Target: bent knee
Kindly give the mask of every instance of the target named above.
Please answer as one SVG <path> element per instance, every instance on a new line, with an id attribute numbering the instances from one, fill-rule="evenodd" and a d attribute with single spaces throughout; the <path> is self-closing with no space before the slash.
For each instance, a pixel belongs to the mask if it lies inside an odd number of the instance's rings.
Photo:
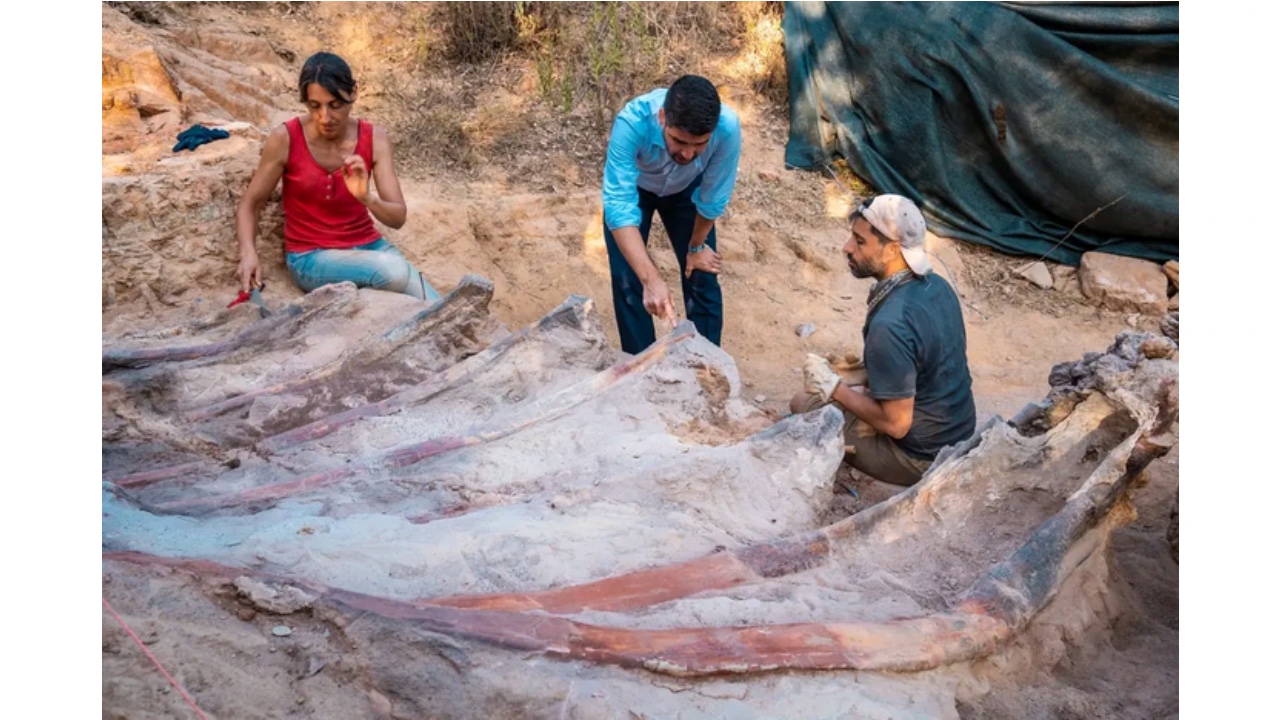
<path id="1" fill-rule="evenodd" d="M 810 412 L 826 405 L 828 401 L 823 399 L 820 395 L 815 394 L 805 391 L 801 391 L 792 396 L 790 403 L 790 410 L 792 414 L 802 414 Z"/>
<path id="2" fill-rule="evenodd" d="M 369 278 L 369 286 L 379 289 L 403 294 L 408 286 L 411 274 L 407 263 L 401 258 L 389 256 L 384 259 L 380 258 L 375 267 L 371 270 Z"/>

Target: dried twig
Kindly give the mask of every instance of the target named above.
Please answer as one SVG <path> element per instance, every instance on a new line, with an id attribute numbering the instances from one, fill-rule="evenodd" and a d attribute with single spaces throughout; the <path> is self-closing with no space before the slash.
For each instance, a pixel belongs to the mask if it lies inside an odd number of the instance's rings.
<path id="1" fill-rule="evenodd" d="M 1114 205 L 1127 197 L 1128 192 L 1107 204 L 1096 209 L 1073 226 L 1069 232 L 1052 247 L 1038 258 L 1035 262 L 1043 261 L 1048 255 L 1059 247 L 1084 223 L 1096 216 L 1104 210 Z"/>

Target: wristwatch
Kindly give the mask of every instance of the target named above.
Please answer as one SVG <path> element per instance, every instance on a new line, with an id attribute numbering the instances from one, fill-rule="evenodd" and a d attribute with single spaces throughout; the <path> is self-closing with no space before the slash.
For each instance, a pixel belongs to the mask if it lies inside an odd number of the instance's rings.
<path id="1" fill-rule="evenodd" d="M 688 250 L 688 254 L 695 254 L 703 251 L 708 248 L 708 244 L 704 241 L 704 242 L 695 247 L 690 247 Z"/>

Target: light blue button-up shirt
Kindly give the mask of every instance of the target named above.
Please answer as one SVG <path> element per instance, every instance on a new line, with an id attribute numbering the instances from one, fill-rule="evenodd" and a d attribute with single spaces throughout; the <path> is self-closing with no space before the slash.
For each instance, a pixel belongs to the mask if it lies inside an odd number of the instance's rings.
<path id="1" fill-rule="evenodd" d="M 677 164 L 668 152 L 658 116 L 668 90 L 661 88 L 631 100 L 615 118 L 609 142 L 603 180 L 603 213 L 606 226 L 612 231 L 620 227 L 639 226 L 641 221 L 638 187 L 664 197 L 684 191 L 702 173 L 704 178 L 691 198 L 699 215 L 712 221 L 722 215 L 728 203 L 735 184 L 741 145 L 740 125 L 736 113 L 722 103 L 719 120 L 704 152 L 687 165 Z"/>

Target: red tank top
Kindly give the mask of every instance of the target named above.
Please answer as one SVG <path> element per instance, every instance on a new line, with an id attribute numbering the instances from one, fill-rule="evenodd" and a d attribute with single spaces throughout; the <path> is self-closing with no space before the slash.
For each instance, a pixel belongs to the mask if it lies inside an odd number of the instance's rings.
<path id="1" fill-rule="evenodd" d="M 330 173 L 319 165 L 312 156 L 299 118 L 293 118 L 285 123 L 290 141 L 288 157 L 283 178 L 282 195 L 285 252 L 302 252 L 323 248 L 346 248 L 371 242 L 382 236 L 375 227 L 369 211 L 348 192 L 340 169 Z M 371 175 L 373 170 L 373 125 L 359 119 L 356 152 L 364 161 Z"/>

